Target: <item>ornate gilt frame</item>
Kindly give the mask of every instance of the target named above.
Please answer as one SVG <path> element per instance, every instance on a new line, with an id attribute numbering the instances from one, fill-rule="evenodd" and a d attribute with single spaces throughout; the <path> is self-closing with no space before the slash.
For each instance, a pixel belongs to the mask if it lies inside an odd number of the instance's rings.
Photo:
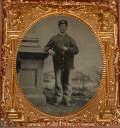
<path id="1" fill-rule="evenodd" d="M 2 54 L 2 84 L 1 121 L 3 125 L 16 126 L 92 126 L 111 125 L 115 126 L 120 124 L 119 117 L 120 119 L 119 100 L 119 73 L 120 75 L 119 66 L 119 54 L 118 31 L 118 1 L 111 0 L 107 1 L 81 1 L 63 1 L 65 0 L 57 1 L 58 0 L 53 1 L 49 0 L 45 1 L 41 1 L 11 0 L 3 0 L 3 31 Z M 92 99 L 86 106 L 76 112 L 71 114 L 61 115 L 54 115 L 43 112 L 32 105 L 24 98 L 24 95 L 18 85 L 16 70 L 16 58 L 18 50 L 20 44 L 22 39 L 27 31 L 36 23 L 40 20 L 53 15 L 63 15 L 70 16 L 79 20 L 86 24 L 93 32 L 96 36 L 100 44 L 103 55 L 103 75 L 100 86 L 94 97 Z M 28 108 L 26 109 L 27 104 L 29 104 Z"/>

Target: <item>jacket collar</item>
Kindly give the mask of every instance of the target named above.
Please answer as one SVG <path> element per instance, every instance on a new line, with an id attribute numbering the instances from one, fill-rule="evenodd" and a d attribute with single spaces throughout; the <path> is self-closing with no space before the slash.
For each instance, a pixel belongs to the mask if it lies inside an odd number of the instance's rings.
<path id="1" fill-rule="evenodd" d="M 59 33 L 58 32 L 57 36 L 68 36 L 66 32 L 64 35 L 63 35 Z"/>

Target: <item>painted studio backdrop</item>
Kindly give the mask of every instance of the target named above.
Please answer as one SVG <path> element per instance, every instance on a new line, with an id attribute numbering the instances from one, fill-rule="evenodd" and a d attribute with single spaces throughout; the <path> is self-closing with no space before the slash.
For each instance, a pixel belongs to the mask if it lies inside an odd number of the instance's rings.
<path id="1" fill-rule="evenodd" d="M 34 105 L 41 110 L 50 114 L 57 114 L 59 115 L 64 114 L 68 114 L 74 112 L 78 110 L 87 104 L 92 98 L 95 94 L 97 90 L 99 87 L 101 81 L 103 69 L 103 63 L 102 52 L 99 43 L 97 39 L 89 27 L 80 21 L 74 18 L 66 16 L 51 16 L 40 21 L 31 27 L 31 29 L 27 32 L 22 41 L 19 48 L 17 60 L 17 68 L 18 80 L 21 88 L 23 92 L 29 101 Z M 75 40 L 79 50 L 78 54 L 74 56 L 74 62 L 75 68 L 72 74 L 72 90 L 71 103 L 71 107 L 68 108 L 67 106 L 63 105 L 56 106 L 52 105 L 55 89 L 55 78 L 53 64 L 52 56 L 48 55 L 48 53 L 43 51 L 45 46 L 53 36 L 58 34 L 59 33 L 58 24 L 59 20 L 67 20 L 68 24 L 68 27 L 66 33 Z"/>

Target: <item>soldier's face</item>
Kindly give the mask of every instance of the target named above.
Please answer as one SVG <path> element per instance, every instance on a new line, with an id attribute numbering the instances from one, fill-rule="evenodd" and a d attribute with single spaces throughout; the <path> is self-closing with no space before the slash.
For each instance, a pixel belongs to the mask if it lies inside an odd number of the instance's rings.
<path id="1" fill-rule="evenodd" d="M 60 33 L 64 34 L 67 28 L 66 24 L 60 24 L 60 26 L 58 27 L 60 31 Z"/>

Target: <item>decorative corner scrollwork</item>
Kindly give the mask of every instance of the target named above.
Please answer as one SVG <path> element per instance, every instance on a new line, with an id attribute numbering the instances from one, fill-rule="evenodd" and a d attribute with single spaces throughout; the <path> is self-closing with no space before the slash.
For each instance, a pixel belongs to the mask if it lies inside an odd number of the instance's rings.
<path id="1" fill-rule="evenodd" d="M 9 13 L 11 16 L 11 18 L 9 22 L 8 21 L 8 26 L 10 27 L 12 25 L 13 30 L 17 30 L 17 31 L 22 27 L 24 27 L 24 25 L 21 26 L 21 23 L 22 25 L 24 14 L 23 16 L 24 12 L 23 14 L 22 9 L 24 7 L 18 7 L 17 11 L 13 12 L 15 11 L 10 10 Z M 9 29 L 9 28 L 8 28 L 8 29 Z"/>

